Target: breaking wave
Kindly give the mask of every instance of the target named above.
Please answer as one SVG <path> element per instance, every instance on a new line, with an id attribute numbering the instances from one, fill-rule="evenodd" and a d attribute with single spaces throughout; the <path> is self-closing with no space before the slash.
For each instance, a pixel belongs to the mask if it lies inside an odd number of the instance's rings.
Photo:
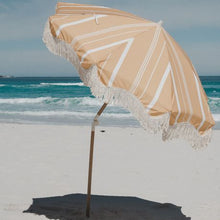
<path id="1" fill-rule="evenodd" d="M 21 111 L 23 112 L 15 111 L 0 111 L 0 114 L 15 115 L 40 116 L 75 116 L 80 118 L 80 117 L 84 118 L 83 117 L 87 118 L 88 117 L 94 117 L 95 115 L 94 113 L 90 112 L 84 112 L 60 111 Z M 102 117 L 111 118 L 131 118 L 132 116 L 129 112 L 129 114 L 108 113 L 103 113 Z"/>
<path id="2" fill-rule="evenodd" d="M 49 85 L 56 86 L 84 86 L 83 82 L 79 82 L 77 83 L 40 83 L 40 85 L 47 86 L 51 86 Z"/>
<path id="3" fill-rule="evenodd" d="M 0 99 L 0 104 L 24 104 L 33 103 L 31 104 L 36 103 L 41 103 L 47 100 L 51 99 L 51 97 L 39 97 L 37 98 L 18 98 L 4 99 Z"/>
<path id="4" fill-rule="evenodd" d="M 18 104 L 47 104 L 45 105 L 53 104 L 65 106 L 72 105 L 91 106 L 101 106 L 103 103 L 99 100 L 95 98 L 89 97 L 82 97 L 66 98 L 62 98 L 44 97 L 38 97 L 36 98 L 18 98 L 4 99 L 0 99 L 0 104 L 11 104 L 9 105 Z"/>

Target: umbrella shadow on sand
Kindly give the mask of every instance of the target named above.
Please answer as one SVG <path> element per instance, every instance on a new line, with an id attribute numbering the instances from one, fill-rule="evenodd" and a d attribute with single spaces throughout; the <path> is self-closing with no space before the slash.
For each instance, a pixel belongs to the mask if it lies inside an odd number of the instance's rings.
<path id="1" fill-rule="evenodd" d="M 191 218 L 184 215 L 181 211 L 181 207 L 168 203 L 164 203 L 164 204 L 151 201 L 145 200 L 135 197 L 107 196 L 92 195 L 91 200 L 91 215 L 89 219 L 94 220 L 150 220 L 190 220 Z M 41 198 L 34 198 L 33 203 L 24 213 L 33 213 L 39 215 L 45 215 L 48 219 L 71 220 L 86 220 L 85 214 L 86 194 L 69 194 L 69 195 Z"/>

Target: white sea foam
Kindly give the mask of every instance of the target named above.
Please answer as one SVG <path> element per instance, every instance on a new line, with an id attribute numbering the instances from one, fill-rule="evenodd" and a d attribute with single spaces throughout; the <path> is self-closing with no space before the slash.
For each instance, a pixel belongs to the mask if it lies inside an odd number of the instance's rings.
<path id="1" fill-rule="evenodd" d="M 66 98 L 62 98 L 44 97 L 38 97 L 36 98 L 16 98 L 4 99 L 0 99 L 0 104 L 38 104 L 40 103 L 49 104 L 47 105 L 52 104 L 68 106 L 70 105 L 95 106 L 100 106 L 104 103 L 101 102 L 97 99 L 89 97 L 82 97 Z"/>
<path id="2" fill-rule="evenodd" d="M 29 84 L 15 85 L 11 84 L 10 86 L 10 84 L 6 85 L 4 84 L 0 84 L 0 87 L 7 86 L 9 86 L 15 88 L 29 88 L 27 87 L 31 88 L 29 87 L 34 88 L 44 87 L 53 86 L 84 86 L 83 82 L 80 82 L 76 83 L 47 83 L 33 84 Z"/>
<path id="3" fill-rule="evenodd" d="M 208 100 L 210 101 L 208 101 L 210 108 L 213 113 L 220 113 L 220 98 L 218 97 L 209 97 Z"/>
<path id="4" fill-rule="evenodd" d="M 82 99 L 81 97 L 80 104 L 80 105 L 84 105 L 87 106 L 85 105 L 92 106 L 100 106 L 104 104 L 103 101 L 98 100 L 100 99 L 88 97 L 83 97 Z M 115 106 L 112 104 L 108 104 L 108 106 Z"/>
<path id="5" fill-rule="evenodd" d="M 220 85 L 203 85 L 203 88 L 208 89 L 220 89 Z"/>
<path id="6" fill-rule="evenodd" d="M 21 111 L 23 112 L 17 111 L 0 111 L 0 114 L 13 115 L 33 116 L 75 116 L 79 118 L 88 118 L 94 117 L 96 113 L 88 112 L 82 112 L 64 111 Z M 131 114 L 127 114 L 107 113 L 103 113 L 102 117 L 111 118 L 131 118 L 132 116 Z"/>
<path id="7" fill-rule="evenodd" d="M 51 86 L 49 85 L 58 86 L 84 86 L 83 82 L 78 82 L 80 83 L 40 83 L 40 85 L 45 86 Z"/>
<path id="8" fill-rule="evenodd" d="M 1 115 L 10 116 L 18 116 L 47 117 L 55 117 L 59 118 L 62 117 L 69 118 L 67 117 L 80 118 L 93 118 L 96 113 L 97 109 L 104 103 L 95 98 L 89 97 L 81 97 L 65 98 L 43 97 L 38 97 L 36 98 L 18 98 L 4 99 L 0 99 L 0 104 L 5 105 L 3 104 L 10 105 L 12 107 L 4 109 L 4 107 L 0 112 Z M 130 113 L 122 111 L 117 108 L 109 108 L 114 111 L 111 113 L 103 113 L 102 117 L 107 118 L 117 119 L 124 118 L 128 118 L 132 117 Z M 220 100 L 220 98 L 216 97 L 209 97 L 210 102 L 210 106 L 214 111 L 213 117 L 216 122 L 220 122 L 220 116 L 218 108 L 218 104 Z M 28 105 L 32 108 L 27 108 Z M 52 108 L 52 110 L 50 111 L 47 110 Z M 24 104 L 25 108 L 22 108 Z M 36 111 L 37 108 L 40 111 Z M 19 109 L 19 111 L 16 110 Z"/>
<path id="9" fill-rule="evenodd" d="M 220 114 L 212 114 L 214 119 L 216 122 L 220 121 Z"/>
<path id="10" fill-rule="evenodd" d="M 208 99 L 215 101 L 220 101 L 220 97 L 208 97 Z"/>
<path id="11" fill-rule="evenodd" d="M 62 104 L 66 106 L 75 104 L 83 106 L 91 106 L 95 107 L 96 106 L 100 106 L 100 108 L 103 104 L 103 102 L 96 98 L 86 97 L 77 97 L 73 98 L 63 98 L 58 101 L 57 99 L 57 103 L 58 103 Z M 111 104 L 110 104 L 107 106 L 115 106 Z"/>
<path id="12" fill-rule="evenodd" d="M 85 97 L 83 97 L 80 101 L 82 102 L 79 104 L 84 105 L 95 106 L 99 106 L 103 104 L 104 103 L 99 100 L 95 98 Z"/>
<path id="13" fill-rule="evenodd" d="M 4 99 L 0 99 L 0 104 L 18 104 L 33 103 L 40 103 L 47 100 L 51 100 L 53 98 L 49 97 L 40 97 L 36 98 L 18 98 Z"/>
<path id="14" fill-rule="evenodd" d="M 94 117 L 96 113 L 94 112 L 83 112 L 65 111 L 21 111 L 23 112 L 17 111 L 0 111 L 0 114 L 14 115 L 39 116 L 75 116 L 81 118 L 88 118 Z M 104 113 L 103 112 L 102 117 L 107 118 L 131 118 L 133 117 L 131 113 Z M 220 114 L 213 114 L 213 117 L 216 122 L 219 122 L 220 120 Z"/>

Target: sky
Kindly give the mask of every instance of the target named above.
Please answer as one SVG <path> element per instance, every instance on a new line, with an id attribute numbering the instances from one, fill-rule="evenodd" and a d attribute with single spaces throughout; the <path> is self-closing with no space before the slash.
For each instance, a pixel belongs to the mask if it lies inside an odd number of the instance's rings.
<path id="1" fill-rule="evenodd" d="M 114 8 L 121 9 L 155 22 L 162 20 L 164 28 L 169 32 L 185 51 L 191 59 L 199 75 L 220 75 L 220 0 L 152 0 L 83 0 L 67 1 L 63 0 L 63 2 L 83 3 L 88 4 L 101 5 Z M 49 52 L 42 41 L 42 35 L 47 18 L 55 13 L 55 6 L 58 0 L 0 0 L 0 75 L 27 76 L 77 76 L 77 72 L 71 64 L 63 58 L 54 55 Z"/>

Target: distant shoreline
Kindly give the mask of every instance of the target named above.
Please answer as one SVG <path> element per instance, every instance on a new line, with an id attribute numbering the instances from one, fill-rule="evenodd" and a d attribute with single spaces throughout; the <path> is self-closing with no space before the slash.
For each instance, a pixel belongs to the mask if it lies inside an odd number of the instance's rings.
<path id="1" fill-rule="evenodd" d="M 13 76 L 5 75 L 0 75 L 0 78 L 15 78 Z"/>

